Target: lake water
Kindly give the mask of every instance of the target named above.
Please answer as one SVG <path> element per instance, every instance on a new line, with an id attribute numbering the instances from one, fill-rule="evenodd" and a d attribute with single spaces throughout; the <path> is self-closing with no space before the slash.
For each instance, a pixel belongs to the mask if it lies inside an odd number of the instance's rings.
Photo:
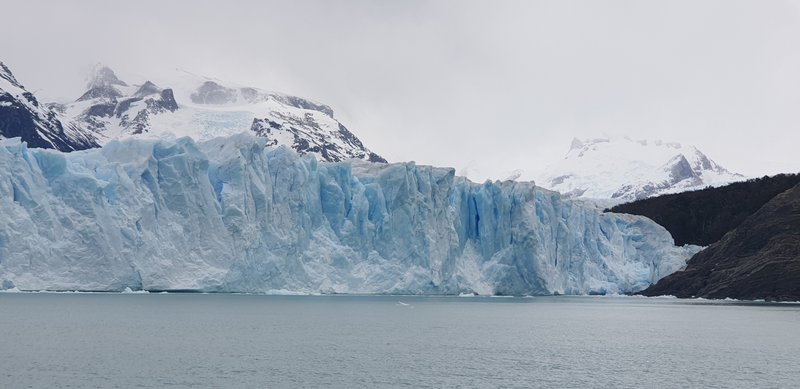
<path id="1" fill-rule="evenodd" d="M 0 294 L 0 388 L 159 388 L 170 387 L 271 388 L 318 387 L 367 388 L 390 387 L 624 388 L 677 387 L 797 388 L 800 383 L 800 305 L 751 304 L 663 299 L 591 297 L 497 298 L 362 296 L 280 296 L 189 294 L 17 294 Z"/>

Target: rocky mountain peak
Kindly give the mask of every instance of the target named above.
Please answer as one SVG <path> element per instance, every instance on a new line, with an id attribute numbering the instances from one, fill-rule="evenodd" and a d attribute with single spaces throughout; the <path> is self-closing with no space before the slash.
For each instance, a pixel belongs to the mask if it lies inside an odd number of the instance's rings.
<path id="1" fill-rule="evenodd" d="M 153 83 L 149 81 L 147 81 L 140 86 L 134 94 L 134 96 L 138 97 L 142 97 L 162 92 L 160 91 L 162 90 Z"/>
<path id="2" fill-rule="evenodd" d="M 9 68 L 2 62 L 0 62 L 0 78 L 2 78 L 12 85 L 17 88 L 24 89 L 24 87 L 18 82 L 13 74 Z"/>
<path id="3" fill-rule="evenodd" d="M 15 77 L 7 65 L 0 62 L 0 138 L 13 138 L 18 137 L 27 143 L 29 147 L 50 148 L 66 151 L 80 150 L 98 146 L 95 134 L 77 126 L 71 121 L 61 116 L 60 112 L 48 105 L 40 104 L 34 94 L 28 91 L 24 87 Z"/>
<path id="4" fill-rule="evenodd" d="M 118 78 L 112 69 L 102 64 L 96 64 L 87 79 L 87 88 L 89 90 L 100 87 L 117 86 L 125 87 L 129 85 Z"/>
<path id="5" fill-rule="evenodd" d="M 100 99 L 115 100 L 125 95 L 119 89 L 119 87 L 126 87 L 129 85 L 118 78 L 111 68 L 98 64 L 93 70 L 87 80 L 87 91 L 75 101 L 85 101 L 95 99 Z"/>

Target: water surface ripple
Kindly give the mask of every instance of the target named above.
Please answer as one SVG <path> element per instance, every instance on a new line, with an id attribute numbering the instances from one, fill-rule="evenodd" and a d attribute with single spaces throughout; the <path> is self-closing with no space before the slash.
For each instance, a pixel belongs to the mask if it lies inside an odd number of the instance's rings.
<path id="1" fill-rule="evenodd" d="M 55 388 L 314 387 L 369 388 L 392 387 L 614 388 L 685 387 L 710 388 L 798 387 L 800 374 L 800 304 L 751 304 L 663 299 L 588 297 L 496 298 L 366 296 L 282 296 L 191 294 L 96 294 L 0 293 L 0 388 Z"/>

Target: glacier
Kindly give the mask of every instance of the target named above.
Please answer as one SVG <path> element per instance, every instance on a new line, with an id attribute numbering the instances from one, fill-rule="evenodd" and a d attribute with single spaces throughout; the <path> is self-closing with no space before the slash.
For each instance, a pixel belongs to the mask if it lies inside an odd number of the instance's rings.
<path id="1" fill-rule="evenodd" d="M 454 169 L 423 166 L 412 163 L 377 164 L 363 161 L 319 162 L 311 155 L 302 156 L 285 147 L 267 147 L 264 139 L 245 133 L 199 142 L 186 138 L 167 140 L 128 139 L 110 142 L 102 148 L 69 153 L 29 148 L 17 138 L 0 140 L 0 289 L 108 291 L 139 290 L 267 293 L 276 290 L 307 293 L 349 293 L 522 295 L 620 293 L 636 292 L 681 268 L 699 247 L 677 247 L 666 230 L 645 217 L 602 212 L 529 183 L 512 181 L 476 183 L 455 175 Z"/>

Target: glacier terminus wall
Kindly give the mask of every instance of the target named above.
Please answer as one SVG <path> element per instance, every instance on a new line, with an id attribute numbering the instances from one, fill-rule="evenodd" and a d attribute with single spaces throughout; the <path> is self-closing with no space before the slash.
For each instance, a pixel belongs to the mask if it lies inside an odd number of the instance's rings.
<path id="1" fill-rule="evenodd" d="M 135 140 L 114 141 L 102 148 L 69 153 L 29 148 L 18 139 L 0 140 L 0 289 L 119 291 L 128 288 L 135 290 L 188 290 L 214 292 L 257 292 L 445 294 L 470 293 L 512 295 L 623 293 L 639 291 L 682 267 L 698 247 L 675 247 L 669 233 L 646 217 L 606 213 L 525 182 L 489 182 L 477 184 L 455 175 L 453 169 L 427 167 L 412 163 L 378 164 L 355 160 L 322 164 L 310 156 L 300 156 L 290 149 L 265 147 L 265 139 L 243 134 L 196 143 L 187 137 L 175 141 Z"/>

